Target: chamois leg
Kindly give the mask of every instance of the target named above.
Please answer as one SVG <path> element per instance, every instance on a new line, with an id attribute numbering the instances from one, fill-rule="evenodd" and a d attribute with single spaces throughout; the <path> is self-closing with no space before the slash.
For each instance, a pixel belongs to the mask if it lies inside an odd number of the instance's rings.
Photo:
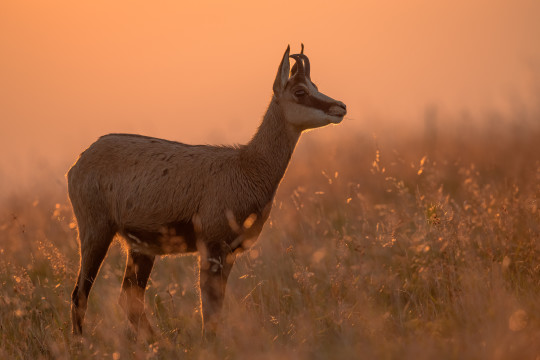
<path id="1" fill-rule="evenodd" d="M 230 264 L 224 260 L 225 256 L 220 257 L 209 257 L 205 259 L 200 259 L 200 283 L 203 319 L 203 334 L 206 339 L 210 339 L 214 337 L 220 317 L 225 293 L 226 283 L 232 267 L 232 263 Z"/>
<path id="2" fill-rule="evenodd" d="M 90 227 L 83 224 L 79 223 L 79 233 L 81 252 L 81 259 L 79 272 L 76 284 L 72 293 L 72 303 L 71 307 L 72 325 L 73 334 L 82 335 L 82 326 L 87 306 L 87 300 L 94 281 L 116 231 L 107 225 Z"/>
<path id="3" fill-rule="evenodd" d="M 130 249 L 128 253 L 125 273 L 122 285 L 122 289 L 119 301 L 120 306 L 122 307 L 135 330 L 138 334 L 141 330 L 145 336 L 152 336 L 153 332 L 152 328 L 146 316 L 144 308 L 144 295 L 146 287 L 154 262 L 155 257 L 137 252 Z"/>

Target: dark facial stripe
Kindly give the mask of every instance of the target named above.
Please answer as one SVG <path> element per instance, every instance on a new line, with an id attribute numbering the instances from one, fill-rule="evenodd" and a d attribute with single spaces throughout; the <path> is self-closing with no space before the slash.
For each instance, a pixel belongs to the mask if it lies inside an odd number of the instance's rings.
<path id="1" fill-rule="evenodd" d="M 321 110 L 325 113 L 329 113 L 328 112 L 331 106 L 335 105 L 335 102 L 333 101 L 324 100 L 314 96 L 307 94 L 298 98 L 298 103 L 305 106 Z"/>

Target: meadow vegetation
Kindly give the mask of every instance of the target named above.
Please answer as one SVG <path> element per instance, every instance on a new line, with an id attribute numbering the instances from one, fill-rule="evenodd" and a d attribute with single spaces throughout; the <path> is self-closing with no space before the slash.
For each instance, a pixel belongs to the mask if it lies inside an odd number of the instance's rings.
<path id="1" fill-rule="evenodd" d="M 71 337 L 70 298 L 79 262 L 75 224 L 64 186 L 50 185 L 44 175 L 28 193 L 8 196 L 0 208 L 0 358 L 155 359 L 183 358 L 208 359 L 410 359 L 540 359 L 540 129 L 536 125 L 517 122 L 474 124 L 466 122 L 437 130 L 428 126 L 425 133 L 357 133 L 324 140 L 313 133 L 303 136 L 276 197 L 272 213 L 257 243 L 239 257 L 230 277 L 221 327 L 214 342 L 201 346 L 201 322 L 197 289 L 197 260 L 194 256 L 164 257 L 156 261 L 146 294 L 147 310 L 158 336 L 151 342 L 135 339 L 117 302 L 126 258 L 119 240 L 113 243 L 90 296 L 83 340 Z"/>

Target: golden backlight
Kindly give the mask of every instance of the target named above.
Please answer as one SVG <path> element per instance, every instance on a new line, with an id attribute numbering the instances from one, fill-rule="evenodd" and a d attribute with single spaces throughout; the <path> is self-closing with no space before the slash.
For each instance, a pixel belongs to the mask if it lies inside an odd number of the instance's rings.
<path id="1" fill-rule="evenodd" d="M 102 134 L 112 132 L 134 132 L 192 143 L 213 143 L 246 142 L 256 128 L 271 96 L 272 83 L 282 54 L 288 43 L 298 52 L 302 41 L 312 62 L 312 77 L 323 91 L 347 103 L 350 116 L 334 131 L 362 131 L 372 126 L 370 119 L 376 117 L 385 123 L 394 122 L 405 128 L 421 123 L 425 106 L 435 104 L 450 114 L 466 111 L 478 116 L 490 111 L 509 112 L 518 104 L 525 109 L 538 109 L 538 69 L 540 50 L 538 44 L 540 3 L 536 1 L 291 1 L 163 1 L 159 2 L 127 1 L 6 1 L 0 5 L 0 163 L 3 175 L 0 186 L 36 165 L 37 159 L 66 170 L 78 153 Z"/>
<path id="2" fill-rule="evenodd" d="M 365 359 L 540 359 L 540 0 L 298 0 L 294 1 L 226 0 L 0 0 L 0 359 Z M 102 135 L 115 132 L 136 133 L 194 144 L 246 143 L 257 128 L 271 100 L 274 79 L 288 43 L 295 54 L 303 43 L 311 64 L 311 77 L 321 92 L 348 105 L 342 122 L 302 134 L 276 193 L 268 220 L 266 204 L 286 161 L 289 152 L 293 134 L 269 155 L 262 141 L 256 142 L 258 155 L 245 151 L 238 162 L 224 163 L 230 151 L 193 149 L 154 164 L 163 155 L 126 145 L 121 152 L 108 151 L 124 140 L 112 136 L 85 155 L 71 173 L 70 201 L 65 174 L 81 152 Z M 149 243 L 155 253 L 196 249 L 205 240 L 217 240 L 196 256 L 161 256 L 155 261 L 143 302 L 139 300 L 150 258 L 126 261 L 127 245 L 119 235 L 111 244 L 88 299 L 77 290 L 74 301 L 87 306 L 83 337 L 72 336 L 72 320 L 80 321 L 82 312 L 70 308 L 82 252 L 106 248 L 98 242 L 116 230 L 134 242 Z M 216 337 L 202 336 L 203 322 L 213 324 L 201 306 L 204 293 L 216 300 L 222 293 L 203 286 L 209 272 L 225 276 L 234 257 Z M 130 324 L 140 323 L 143 304 L 155 337 L 137 336 Z M 82 271 L 87 285 L 100 256 L 96 251 Z M 278 139 L 277 130 L 269 120 L 259 138 Z M 303 126 L 322 124 L 316 115 L 293 118 Z M 236 236 L 229 248 L 250 247 L 243 252 L 213 254 Z M 127 266 L 129 275 L 119 304 L 120 283 Z M 299 114 L 290 97 L 286 112 Z M 329 113 L 337 115 L 344 109 L 336 105 Z M 85 245 L 76 240 L 80 229 Z M 251 237 L 263 227 L 258 241 Z M 215 162 L 207 157 L 220 153 Z"/>

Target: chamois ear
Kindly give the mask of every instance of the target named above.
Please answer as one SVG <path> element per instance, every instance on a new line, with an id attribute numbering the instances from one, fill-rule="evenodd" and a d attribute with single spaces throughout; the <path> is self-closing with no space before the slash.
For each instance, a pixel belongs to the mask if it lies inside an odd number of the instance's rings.
<path id="1" fill-rule="evenodd" d="M 279 96 L 285 88 L 286 85 L 289 78 L 290 66 L 289 62 L 290 44 L 286 50 L 283 57 L 281 62 L 274 82 L 273 89 L 274 95 Z"/>

